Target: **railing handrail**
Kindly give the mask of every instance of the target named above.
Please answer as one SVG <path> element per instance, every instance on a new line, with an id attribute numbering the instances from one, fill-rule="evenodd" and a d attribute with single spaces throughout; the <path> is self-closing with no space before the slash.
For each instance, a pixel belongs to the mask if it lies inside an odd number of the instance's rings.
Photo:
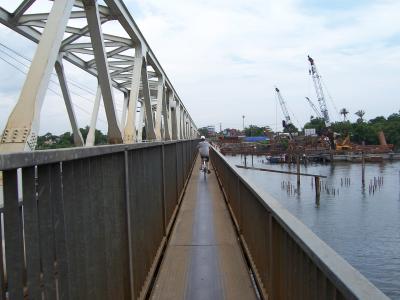
<path id="1" fill-rule="evenodd" d="M 353 299 L 389 299 L 389 298 L 343 258 L 324 242 L 305 225 L 285 208 L 275 199 L 270 195 L 260 189 L 245 176 L 239 173 L 237 168 L 233 165 L 218 151 L 213 148 L 214 152 L 226 163 L 228 167 L 248 189 L 260 203 L 264 207 L 268 210 L 286 231 L 297 243 L 308 256 L 326 275 L 339 290 L 348 298 Z"/>
<path id="2" fill-rule="evenodd" d="M 78 147 L 44 150 L 40 150 L 28 152 L 20 152 L 0 154 L 0 170 L 7 170 L 46 164 L 85 158 L 114 153 L 137 149 L 148 148 L 175 143 L 180 143 L 191 139 L 185 140 L 177 140 L 154 142 L 150 142 L 130 144 L 102 145 L 87 147 Z"/>

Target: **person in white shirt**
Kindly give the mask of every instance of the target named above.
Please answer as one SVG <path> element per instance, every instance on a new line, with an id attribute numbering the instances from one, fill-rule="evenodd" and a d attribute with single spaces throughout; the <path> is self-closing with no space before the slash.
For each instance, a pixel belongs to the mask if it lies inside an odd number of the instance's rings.
<path id="1" fill-rule="evenodd" d="M 211 173 L 208 166 L 209 158 L 209 149 L 210 145 L 206 140 L 204 136 L 201 136 L 201 140 L 197 146 L 197 148 L 201 157 L 202 161 L 204 159 L 206 162 L 206 166 L 209 174 L 210 173 Z"/>

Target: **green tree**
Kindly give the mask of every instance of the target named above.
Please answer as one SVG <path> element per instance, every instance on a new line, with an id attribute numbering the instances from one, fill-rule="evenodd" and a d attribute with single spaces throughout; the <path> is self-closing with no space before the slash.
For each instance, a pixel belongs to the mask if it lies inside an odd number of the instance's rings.
<path id="1" fill-rule="evenodd" d="M 249 125 L 249 126 L 245 128 L 245 135 L 248 136 L 264 136 L 265 127 L 259 127 L 255 125 Z"/>
<path id="2" fill-rule="evenodd" d="M 385 134 L 387 142 L 394 145 L 396 150 L 400 150 L 400 113 L 394 113 L 387 118 L 387 122 L 384 125 L 383 130 Z"/>
<path id="3" fill-rule="evenodd" d="M 352 129 L 352 123 L 351 125 L 350 121 L 344 121 L 342 122 L 338 122 L 332 123 L 331 127 L 334 132 L 338 133 L 343 137 L 344 137 L 351 133 Z"/>
<path id="4" fill-rule="evenodd" d="M 312 118 L 309 122 L 304 125 L 304 129 L 308 129 L 315 128 L 317 134 L 320 134 L 324 132 L 326 128 L 325 123 L 323 118 Z"/>
<path id="5" fill-rule="evenodd" d="M 198 131 L 201 137 L 202 136 L 208 137 L 208 131 L 207 127 L 201 127 L 203 128 L 199 128 Z"/>
<path id="6" fill-rule="evenodd" d="M 354 114 L 356 115 L 360 118 L 357 119 L 357 122 L 362 122 L 364 121 L 363 116 L 365 115 L 365 111 L 363 110 L 359 110 Z"/>
<path id="7" fill-rule="evenodd" d="M 287 125 L 286 126 L 283 130 L 283 132 L 287 133 L 291 132 L 289 133 L 293 133 L 298 132 L 298 128 L 293 124 L 291 123 Z"/>
<path id="8" fill-rule="evenodd" d="M 63 148 L 72 147 L 74 146 L 73 134 L 72 134 L 69 132 L 65 132 L 59 136 L 59 140 L 58 144 L 59 148 Z"/>
<path id="9" fill-rule="evenodd" d="M 364 142 L 367 144 L 377 144 L 377 132 L 368 124 L 364 122 L 358 121 L 357 122 L 352 124 L 352 131 L 351 129 L 352 135 L 352 141 L 360 144 Z"/>
<path id="10" fill-rule="evenodd" d="M 73 134 L 70 132 L 65 132 L 59 136 L 48 133 L 42 136 L 38 136 L 36 150 L 52 149 L 63 148 L 67 148 L 74 147 L 74 143 Z M 95 130 L 95 145 L 107 144 L 107 136 L 103 134 L 100 130 Z M 89 129 L 88 125 L 84 128 L 80 128 L 81 133 L 84 140 L 86 139 Z"/>
<path id="11" fill-rule="evenodd" d="M 108 144 L 108 142 L 107 135 L 104 135 L 101 131 L 96 129 L 95 132 L 95 145 L 101 145 Z M 80 131 L 84 140 L 86 140 L 89 130 L 90 129 L 89 126 L 85 126 L 84 128 L 80 128 Z"/>

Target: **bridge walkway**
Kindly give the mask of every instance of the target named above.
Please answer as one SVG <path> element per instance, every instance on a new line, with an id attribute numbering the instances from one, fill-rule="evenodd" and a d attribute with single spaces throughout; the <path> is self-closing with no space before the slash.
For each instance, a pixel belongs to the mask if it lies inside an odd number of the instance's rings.
<path id="1" fill-rule="evenodd" d="M 208 175 L 206 181 L 199 169 L 201 160 L 197 158 L 196 164 L 191 175 L 167 248 L 151 295 L 151 299 L 257 299 L 251 280 L 250 274 L 238 241 L 235 230 L 214 172 Z"/>

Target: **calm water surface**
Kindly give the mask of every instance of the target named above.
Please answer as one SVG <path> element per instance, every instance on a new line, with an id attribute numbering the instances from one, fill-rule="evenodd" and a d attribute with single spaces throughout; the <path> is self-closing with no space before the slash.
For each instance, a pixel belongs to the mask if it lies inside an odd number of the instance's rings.
<path id="1" fill-rule="evenodd" d="M 275 197 L 278 201 L 312 230 L 316 234 L 380 289 L 392 299 L 400 299 L 400 162 L 387 162 L 366 164 L 366 170 L 365 189 L 361 185 L 361 164 L 338 163 L 334 165 L 310 164 L 306 167 L 301 166 L 301 172 L 329 176 L 322 183 L 323 187 L 319 207 L 315 202 L 315 191 L 311 182 L 313 177 L 301 177 L 301 184 L 299 192 L 288 192 L 286 188 L 282 188 L 282 182 L 291 183 L 296 190 L 296 176 L 292 175 L 241 169 L 237 170 L 260 188 Z M 254 166 L 295 172 L 297 167 L 278 164 L 270 164 L 262 163 L 262 157 L 254 158 Z M 369 184 L 374 178 L 383 177 L 383 185 L 373 193 L 369 193 Z M 243 164 L 242 158 L 238 156 L 226 156 L 232 164 Z M 251 157 L 247 157 L 247 165 L 251 167 Z M 344 178 L 350 178 L 350 184 L 346 186 Z"/>

